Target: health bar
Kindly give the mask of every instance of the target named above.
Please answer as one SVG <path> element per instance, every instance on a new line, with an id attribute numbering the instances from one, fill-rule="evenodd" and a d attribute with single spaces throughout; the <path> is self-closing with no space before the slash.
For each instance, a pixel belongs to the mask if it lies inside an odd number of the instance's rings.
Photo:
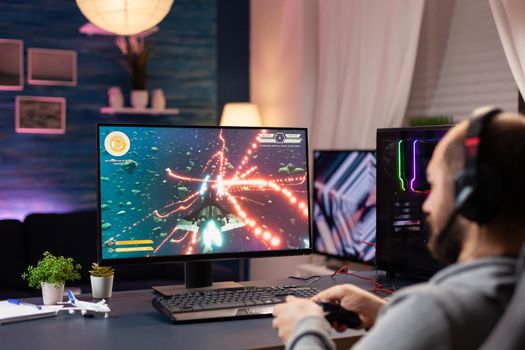
<path id="1" fill-rule="evenodd" d="M 131 245 L 148 244 L 153 244 L 153 241 L 151 240 L 126 240 L 122 241 L 116 241 L 116 245 Z"/>
<path id="2" fill-rule="evenodd" d="M 117 248 L 116 247 L 115 252 L 119 253 L 120 252 L 127 252 L 146 251 L 152 251 L 154 250 L 153 247 L 127 247 L 125 248 Z"/>

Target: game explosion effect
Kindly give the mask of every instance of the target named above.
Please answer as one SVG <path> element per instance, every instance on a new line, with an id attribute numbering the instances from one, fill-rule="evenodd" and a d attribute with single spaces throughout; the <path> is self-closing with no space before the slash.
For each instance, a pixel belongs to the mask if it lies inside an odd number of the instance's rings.
<path id="1" fill-rule="evenodd" d="M 347 259 L 369 262 L 373 260 L 375 256 L 376 226 L 376 159 L 373 151 L 316 151 L 314 155 L 314 247 L 316 252 L 336 256 Z"/>
<path id="2" fill-rule="evenodd" d="M 430 191 L 430 186 L 426 178 L 426 169 L 437 144 L 447 131 L 447 127 L 442 128 L 386 129 L 378 131 L 377 148 L 378 170 L 377 176 L 378 196 L 378 217 L 377 238 L 379 247 L 377 253 L 379 266 L 384 262 L 391 266 L 396 264 L 402 270 L 416 266 L 422 271 L 434 272 L 439 265 L 431 258 L 426 247 L 429 234 L 422 206 Z M 379 251 L 386 252 L 384 256 Z M 420 275 L 428 275 L 424 272 Z"/>
<path id="3" fill-rule="evenodd" d="M 199 128 L 100 126 L 100 198 L 102 251 L 104 259 L 242 252 L 300 249 L 309 248 L 306 138 L 303 130 L 283 130 Z"/>

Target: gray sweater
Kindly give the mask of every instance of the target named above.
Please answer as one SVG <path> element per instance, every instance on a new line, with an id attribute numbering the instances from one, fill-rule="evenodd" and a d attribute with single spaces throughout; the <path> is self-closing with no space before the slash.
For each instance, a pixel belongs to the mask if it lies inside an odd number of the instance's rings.
<path id="1" fill-rule="evenodd" d="M 486 257 L 471 262 L 454 264 L 439 272 L 427 282 L 406 288 L 394 295 L 389 302 L 382 307 L 375 324 L 352 349 L 358 350 L 383 349 L 395 350 L 400 349 L 477 349 L 488 335 L 499 319 L 510 299 L 516 283 L 516 259 L 508 257 Z M 299 323 L 287 345 L 287 349 L 300 350 L 335 349 L 330 337 L 330 325 L 323 319 L 312 316 L 304 319 Z"/>

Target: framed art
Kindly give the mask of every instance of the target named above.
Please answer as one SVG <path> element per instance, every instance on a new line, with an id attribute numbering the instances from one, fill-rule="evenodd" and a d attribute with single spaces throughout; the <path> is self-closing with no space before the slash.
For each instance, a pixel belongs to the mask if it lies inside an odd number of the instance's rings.
<path id="1" fill-rule="evenodd" d="M 23 96 L 17 96 L 15 106 L 15 129 L 17 133 L 32 133 L 55 134 L 61 134 L 65 133 L 66 103 L 66 99 L 61 97 L 45 97 Z"/>
<path id="2" fill-rule="evenodd" d="M 23 41 L 10 39 L 0 39 L 0 90 L 13 90 L 18 91 L 23 90 L 24 85 L 23 68 Z"/>
<path id="3" fill-rule="evenodd" d="M 28 83 L 32 85 L 51 85 L 76 86 L 77 82 L 77 52 L 72 50 L 60 50 L 50 49 L 28 48 Z"/>

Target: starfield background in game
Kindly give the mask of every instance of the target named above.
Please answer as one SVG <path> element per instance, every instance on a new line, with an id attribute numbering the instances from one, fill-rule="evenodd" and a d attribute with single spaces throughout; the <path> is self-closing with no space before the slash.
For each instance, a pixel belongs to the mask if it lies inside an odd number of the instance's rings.
<path id="1" fill-rule="evenodd" d="M 135 258 L 140 257 L 288 250 L 310 248 L 308 217 L 307 145 L 305 131 L 288 129 L 197 128 L 115 126 L 99 126 L 101 242 L 103 259 Z"/>

